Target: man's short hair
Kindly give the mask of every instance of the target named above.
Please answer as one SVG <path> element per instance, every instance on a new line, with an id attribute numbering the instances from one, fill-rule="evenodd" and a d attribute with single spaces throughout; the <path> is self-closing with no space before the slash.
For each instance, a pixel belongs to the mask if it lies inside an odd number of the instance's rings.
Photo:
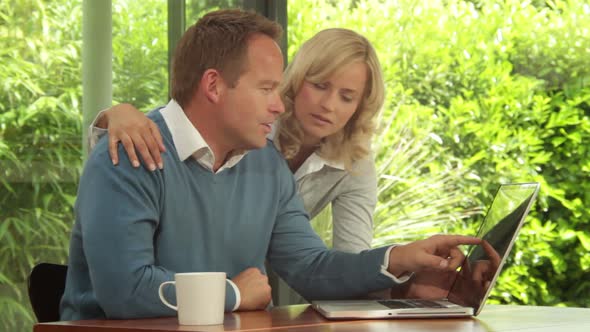
<path id="1" fill-rule="evenodd" d="M 257 34 L 267 35 L 278 43 L 283 30 L 279 24 L 255 12 L 236 9 L 226 9 L 210 12 L 201 18 L 184 33 L 176 48 L 173 59 L 171 81 L 171 97 L 177 101 L 182 108 L 188 105 L 205 71 L 209 69 L 215 69 L 219 71 L 224 79 L 232 88 L 236 85 L 239 78 L 247 69 L 247 59 L 248 41 L 251 36 Z"/>

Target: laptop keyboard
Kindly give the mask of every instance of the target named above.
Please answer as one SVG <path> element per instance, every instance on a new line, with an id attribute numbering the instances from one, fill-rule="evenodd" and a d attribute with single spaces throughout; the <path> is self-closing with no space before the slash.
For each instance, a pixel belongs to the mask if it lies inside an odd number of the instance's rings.
<path id="1" fill-rule="evenodd" d="M 388 307 L 392 309 L 415 308 L 445 308 L 445 306 L 438 303 L 434 301 L 429 300 L 409 299 L 402 300 L 382 300 L 376 301 L 379 303 Z"/>

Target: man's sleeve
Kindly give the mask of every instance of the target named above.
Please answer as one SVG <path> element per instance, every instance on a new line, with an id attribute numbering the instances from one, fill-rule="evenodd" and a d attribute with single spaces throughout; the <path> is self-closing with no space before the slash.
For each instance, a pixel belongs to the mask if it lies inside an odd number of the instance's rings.
<path id="1" fill-rule="evenodd" d="M 361 297 L 370 292 L 391 287 L 396 284 L 393 280 L 380 272 L 387 247 L 364 251 L 358 254 L 346 253 L 327 249 L 323 242 L 312 228 L 302 203 L 297 193 L 293 176 L 285 165 L 282 170 L 280 199 L 278 216 L 274 227 L 268 254 L 268 260 L 274 270 L 295 290 L 308 300 L 331 299 L 341 299 Z"/>
<path id="2" fill-rule="evenodd" d="M 76 207 L 76 215 L 80 222 L 83 239 L 83 248 L 96 298 L 108 318 L 135 318 L 142 317 L 175 316 L 176 312 L 162 304 L 158 295 L 158 289 L 161 282 L 174 280 L 174 272 L 156 264 L 154 253 L 154 244 L 160 219 L 160 214 L 163 209 L 163 170 L 149 171 L 143 167 L 133 169 L 123 148 L 119 145 L 120 162 L 118 166 L 113 166 L 108 155 L 105 140 L 97 145 L 97 151 L 90 156 L 80 183 Z M 232 311 L 238 298 L 231 284 L 227 281 L 225 307 L 226 311 Z M 164 292 L 169 302 L 176 303 L 175 287 L 165 287 Z"/>
<path id="3" fill-rule="evenodd" d="M 160 302 L 158 295 L 158 287 L 162 282 L 172 280 L 174 272 L 155 265 L 154 250 L 154 239 L 158 225 L 161 200 L 161 173 L 148 171 L 143 168 L 133 169 L 121 150 L 121 164 L 115 167 L 111 164 L 105 146 L 97 153 L 93 153 L 87 162 L 80 184 L 76 206 L 76 217 L 80 223 L 83 241 L 83 248 L 96 298 L 108 318 L 127 318 L 174 315 L 175 313 Z M 175 299 L 173 287 L 167 287 L 168 299 Z"/>

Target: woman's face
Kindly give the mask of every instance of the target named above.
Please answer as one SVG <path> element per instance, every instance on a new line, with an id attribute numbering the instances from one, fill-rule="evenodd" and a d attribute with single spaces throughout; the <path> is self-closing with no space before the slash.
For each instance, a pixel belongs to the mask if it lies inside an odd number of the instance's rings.
<path id="1" fill-rule="evenodd" d="M 334 74 L 322 82 L 316 82 L 304 81 L 294 100 L 294 113 L 302 128 L 305 135 L 303 145 L 317 145 L 321 139 L 338 132 L 344 127 L 356 110 L 362 99 L 367 78 L 367 68 L 365 64 L 360 62 L 355 62 L 344 69 Z"/>

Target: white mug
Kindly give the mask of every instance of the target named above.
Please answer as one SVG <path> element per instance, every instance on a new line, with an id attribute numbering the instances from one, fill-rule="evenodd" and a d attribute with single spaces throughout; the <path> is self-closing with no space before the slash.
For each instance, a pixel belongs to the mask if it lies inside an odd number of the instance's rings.
<path id="1" fill-rule="evenodd" d="M 161 300 L 165 305 L 178 312 L 179 325 L 212 325 L 223 324 L 225 299 L 226 279 L 226 272 L 196 272 L 194 273 L 175 273 L 175 281 L 169 281 L 162 283 L 159 287 L 159 296 Z M 163 290 L 164 286 L 169 284 L 175 285 L 176 291 L 177 306 L 170 304 L 164 297 Z"/>

